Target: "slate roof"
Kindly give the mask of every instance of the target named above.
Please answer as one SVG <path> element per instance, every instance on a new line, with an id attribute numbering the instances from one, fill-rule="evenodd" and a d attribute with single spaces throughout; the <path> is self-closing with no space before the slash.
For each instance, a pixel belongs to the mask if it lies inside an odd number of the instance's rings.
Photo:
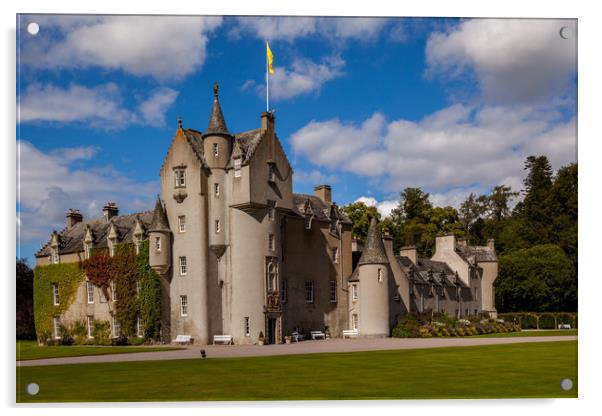
<path id="1" fill-rule="evenodd" d="M 431 276 L 434 284 L 444 284 L 448 286 L 454 286 L 457 282 L 463 286 L 467 286 L 460 279 L 456 279 L 455 272 L 444 262 L 436 261 L 425 258 L 417 258 L 417 264 L 414 264 L 408 257 L 402 256 L 395 256 L 398 263 L 407 275 L 413 271 L 414 273 L 415 283 L 424 284 L 429 284 Z"/>
<path id="2" fill-rule="evenodd" d="M 494 250 L 493 250 L 487 246 L 468 246 L 456 245 L 456 251 L 464 260 L 473 265 L 477 262 L 488 262 L 497 261 L 497 258 Z"/>
<path id="3" fill-rule="evenodd" d="M 93 238 L 93 247 L 98 248 L 107 247 L 107 237 L 109 233 L 111 222 L 115 226 L 118 236 L 118 243 L 133 243 L 133 234 L 136 222 L 136 218 L 139 218 L 144 229 L 148 231 L 152 218 L 152 211 L 145 212 L 137 213 L 112 217 L 110 222 L 103 217 L 80 222 L 74 225 L 70 230 L 64 229 L 59 232 L 59 254 L 65 254 L 79 252 L 85 250 L 83 244 L 87 227 L 91 230 Z M 36 253 L 36 257 L 50 256 L 50 241 Z"/>
<path id="4" fill-rule="evenodd" d="M 364 264 L 388 264 L 389 262 L 386 254 L 382 237 L 376 218 L 372 217 L 368 231 L 365 246 L 357 266 Z"/>
<path id="5" fill-rule="evenodd" d="M 207 130 L 204 135 L 215 134 L 222 134 L 229 135 L 225 120 L 219 103 L 218 94 L 218 86 L 217 81 L 214 85 L 214 100 L 210 116 Z"/>
<path id="6" fill-rule="evenodd" d="M 330 214 L 331 206 L 327 204 L 318 197 L 313 195 L 293 193 L 293 211 L 300 216 L 304 217 L 304 209 L 305 205 L 308 201 L 314 216 L 314 219 L 330 222 Z M 345 224 L 352 224 L 351 220 L 340 210 L 338 210 L 340 221 Z"/>
<path id="7" fill-rule="evenodd" d="M 261 130 L 262 129 L 258 128 L 250 131 L 240 133 L 235 135 L 234 138 L 235 141 L 239 146 L 243 153 L 243 164 L 247 163 L 252 157 L 256 148 L 261 141 L 262 137 Z"/>
<path id="8" fill-rule="evenodd" d="M 152 220 L 149 227 L 149 230 L 154 231 L 170 231 L 166 214 L 160 199 L 158 196 L 155 207 L 153 211 Z"/>

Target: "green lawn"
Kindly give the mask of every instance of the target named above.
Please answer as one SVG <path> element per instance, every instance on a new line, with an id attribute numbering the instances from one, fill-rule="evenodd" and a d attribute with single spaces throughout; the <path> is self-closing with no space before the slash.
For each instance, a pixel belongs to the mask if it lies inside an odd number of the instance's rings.
<path id="1" fill-rule="evenodd" d="M 169 361 L 106 363 L 29 367 L 17 368 L 17 402 L 133 401 L 239 400 L 400 399 L 539 397 L 577 397 L 577 341 L 572 341 L 406 350 L 316 354 L 261 357 L 177 360 Z M 26 392 L 26 386 L 33 381 L 40 386 L 39 395 L 29 396 Z M 560 388 L 561 379 L 569 377 L 573 380 L 574 388 L 567 392 Z"/>
<path id="2" fill-rule="evenodd" d="M 533 330 L 517 332 L 499 333 L 476 335 L 470 337 L 477 337 L 481 338 L 486 337 L 525 337 L 548 336 L 574 336 L 578 335 L 576 329 L 572 330 Z"/>
<path id="3" fill-rule="evenodd" d="M 161 351 L 173 349 L 175 347 L 144 347 L 122 346 L 117 347 L 109 346 L 40 346 L 34 341 L 17 341 L 16 348 L 16 360 L 30 360 L 50 358 L 83 356 L 112 354 L 123 353 L 144 352 Z"/>

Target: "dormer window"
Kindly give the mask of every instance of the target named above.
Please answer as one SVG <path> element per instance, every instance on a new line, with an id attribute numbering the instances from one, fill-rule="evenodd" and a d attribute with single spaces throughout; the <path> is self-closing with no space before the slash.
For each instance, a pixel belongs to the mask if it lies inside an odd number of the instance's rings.
<path id="1" fill-rule="evenodd" d="M 51 263 L 54 264 L 59 264 L 60 259 L 57 248 L 53 248 L 52 250 L 51 248 Z"/>
<path id="2" fill-rule="evenodd" d="M 241 173 L 242 159 L 240 158 L 236 158 L 238 159 L 234 159 L 234 177 L 236 178 L 241 177 Z"/>
<path id="3" fill-rule="evenodd" d="M 186 185 L 186 180 L 185 169 L 183 168 L 177 168 L 175 169 L 174 170 L 174 176 L 175 182 L 174 184 L 176 188 L 185 187 Z"/>
<path id="4" fill-rule="evenodd" d="M 268 166 L 268 182 L 275 182 L 276 178 L 275 171 L 275 166 L 273 163 L 269 163 Z"/>
<path id="5" fill-rule="evenodd" d="M 214 157 L 218 157 L 219 155 L 219 144 L 217 143 L 213 143 L 213 153 Z"/>
<path id="6" fill-rule="evenodd" d="M 116 242 L 114 238 L 110 238 L 108 239 L 108 243 L 109 253 L 110 257 L 113 257 L 115 254 L 115 246 Z"/>
<path id="7" fill-rule="evenodd" d="M 89 259 L 91 256 L 91 254 L 92 244 L 89 242 L 85 243 L 84 244 L 84 257 L 85 259 Z"/>
<path id="8" fill-rule="evenodd" d="M 135 250 L 135 254 L 138 255 L 140 252 L 140 245 L 141 239 L 139 235 L 134 235 L 133 241 Z"/>

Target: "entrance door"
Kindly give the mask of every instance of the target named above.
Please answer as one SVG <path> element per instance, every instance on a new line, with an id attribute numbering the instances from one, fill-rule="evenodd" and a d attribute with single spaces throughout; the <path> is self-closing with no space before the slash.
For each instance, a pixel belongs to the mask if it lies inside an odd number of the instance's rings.
<path id="1" fill-rule="evenodd" d="M 267 335 L 268 344 L 275 344 L 276 342 L 276 319 L 274 318 L 268 318 L 268 322 Z"/>

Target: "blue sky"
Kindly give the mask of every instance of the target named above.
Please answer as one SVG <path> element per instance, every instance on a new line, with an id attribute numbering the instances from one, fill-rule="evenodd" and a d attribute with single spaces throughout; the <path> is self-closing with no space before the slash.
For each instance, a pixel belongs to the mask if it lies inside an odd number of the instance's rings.
<path id="1" fill-rule="evenodd" d="M 314 184 L 331 183 L 335 200 L 341 205 L 360 199 L 377 206 L 384 215 L 395 205 L 401 189 L 415 185 L 430 193 L 434 204 L 458 206 L 470 192 L 485 193 L 502 182 L 520 190 L 525 157 L 532 154 L 547 154 L 555 169 L 576 160 L 576 39 L 559 36 L 562 26 L 577 32 L 574 20 L 293 18 L 70 16 L 20 16 L 18 31 L 18 135 L 20 251 L 16 254 L 30 259 L 52 230 L 63 228 L 65 210 L 78 207 L 87 219 L 98 216 L 106 200 L 116 201 L 122 213 L 151 209 L 159 189 L 158 172 L 180 115 L 185 127 L 205 130 L 212 102 L 212 84 L 216 79 L 220 85 L 220 101 L 231 133 L 256 128 L 265 105 L 265 38 L 270 40 L 276 72 L 270 79 L 271 106 L 276 112 L 276 130 L 295 169 L 294 191 L 312 193 Z M 27 25 L 34 20 L 41 28 L 35 37 L 27 33 Z"/>

